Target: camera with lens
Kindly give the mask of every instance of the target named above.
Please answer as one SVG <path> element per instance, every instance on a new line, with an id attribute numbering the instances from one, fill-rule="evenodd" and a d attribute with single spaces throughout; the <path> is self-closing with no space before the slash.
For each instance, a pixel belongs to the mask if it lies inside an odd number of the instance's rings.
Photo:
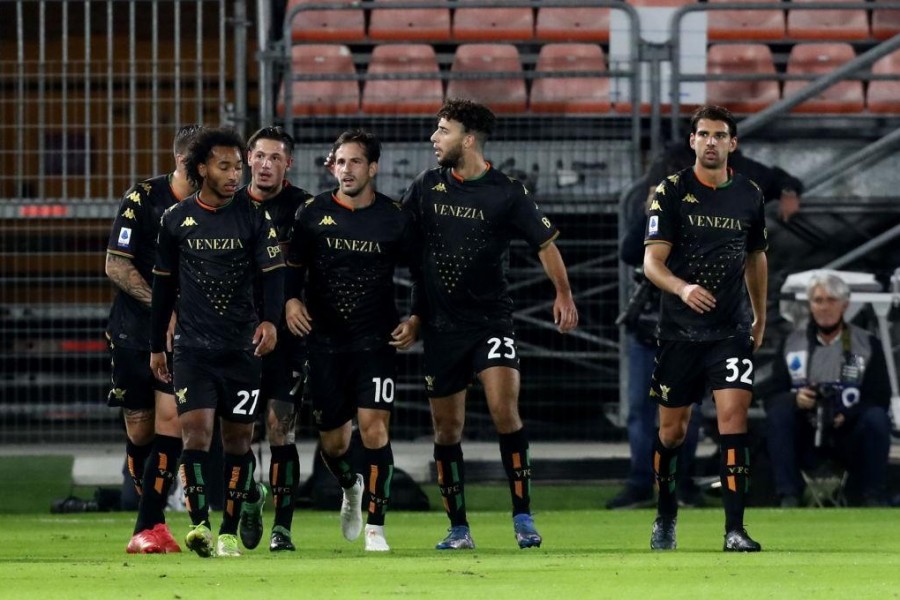
<path id="1" fill-rule="evenodd" d="M 832 437 L 834 418 L 838 412 L 842 412 L 841 395 L 841 385 L 836 383 L 818 383 L 810 386 L 816 394 L 816 403 L 814 419 L 815 432 L 814 445 L 817 448 L 830 447 L 834 441 Z"/>
<path id="2" fill-rule="evenodd" d="M 656 345 L 656 329 L 659 318 L 660 293 L 657 287 L 644 276 L 642 269 L 636 269 L 634 275 L 635 286 L 629 299 L 623 310 L 618 316 L 615 322 L 617 326 L 624 325 L 630 333 L 634 334 L 641 343 L 652 346 Z"/>

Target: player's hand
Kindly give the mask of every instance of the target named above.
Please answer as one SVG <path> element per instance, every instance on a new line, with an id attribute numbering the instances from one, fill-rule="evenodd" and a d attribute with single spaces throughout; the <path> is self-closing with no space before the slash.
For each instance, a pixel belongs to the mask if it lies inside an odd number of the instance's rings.
<path id="1" fill-rule="evenodd" d="M 420 321 L 418 316 L 413 315 L 407 320 L 400 323 L 391 333 L 392 340 L 390 345 L 400 350 L 406 350 L 414 344 L 418 337 L 418 333 L 420 325 Z"/>
<path id="2" fill-rule="evenodd" d="M 150 368 L 155 378 L 163 382 L 169 383 L 173 380 L 167 366 L 166 354 L 163 352 L 155 353 L 151 352 L 150 357 Z"/>
<path id="3" fill-rule="evenodd" d="M 173 352 L 174 335 L 177 319 L 177 315 L 173 310 L 167 330 L 166 335 L 166 348 L 169 353 Z"/>
<path id="4" fill-rule="evenodd" d="M 333 170 L 335 161 L 335 157 L 333 152 L 329 152 L 322 165 L 330 172 L 334 171 Z"/>
<path id="5" fill-rule="evenodd" d="M 786 223 L 800 210 L 800 199 L 796 192 L 792 190 L 790 191 L 782 191 L 779 202 L 778 209 L 778 215 L 779 219 Z"/>
<path id="6" fill-rule="evenodd" d="M 254 354 L 258 357 L 264 356 L 269 353 L 275 348 L 277 341 L 277 331 L 275 327 L 271 322 L 263 321 L 258 326 L 253 336 L 252 343 L 256 346 Z"/>
<path id="7" fill-rule="evenodd" d="M 753 347 L 753 351 L 756 352 L 761 346 L 763 341 L 765 330 L 765 322 L 761 320 L 755 320 L 751 327 L 751 339 Z"/>
<path id="8" fill-rule="evenodd" d="M 701 314 L 708 312 L 715 308 L 716 304 L 715 297 L 708 290 L 697 284 L 687 284 L 681 290 L 679 294 L 680 299 L 694 311 Z"/>
<path id="9" fill-rule="evenodd" d="M 816 399 L 816 393 L 814 389 L 809 387 L 803 387 L 798 390 L 796 396 L 796 403 L 799 409 L 810 410 L 815 407 Z"/>
<path id="10" fill-rule="evenodd" d="M 833 427 L 836 429 L 840 428 L 845 422 L 846 418 L 843 413 L 839 413 L 834 416 Z"/>
<path id="11" fill-rule="evenodd" d="M 285 312 L 286 323 L 290 332 L 297 336 L 304 336 L 311 332 L 311 323 L 312 319 L 308 312 L 304 303 L 294 297 L 286 301 Z"/>
<path id="12" fill-rule="evenodd" d="M 578 313 L 571 293 L 558 293 L 554 302 L 553 307 L 554 324 L 556 325 L 560 333 L 567 333 L 575 329 L 578 323 Z"/>

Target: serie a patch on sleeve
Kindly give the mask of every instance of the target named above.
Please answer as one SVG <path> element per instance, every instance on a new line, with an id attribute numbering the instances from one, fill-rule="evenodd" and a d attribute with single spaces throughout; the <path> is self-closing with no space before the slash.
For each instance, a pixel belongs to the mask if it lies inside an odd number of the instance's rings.
<path id="1" fill-rule="evenodd" d="M 119 247 L 127 247 L 130 245 L 131 235 L 131 229 L 123 226 L 120 230 L 117 243 Z"/>
<path id="2" fill-rule="evenodd" d="M 658 233 L 659 228 L 658 217 L 657 215 L 653 215 L 649 217 L 648 228 L 648 233 L 651 235 Z"/>

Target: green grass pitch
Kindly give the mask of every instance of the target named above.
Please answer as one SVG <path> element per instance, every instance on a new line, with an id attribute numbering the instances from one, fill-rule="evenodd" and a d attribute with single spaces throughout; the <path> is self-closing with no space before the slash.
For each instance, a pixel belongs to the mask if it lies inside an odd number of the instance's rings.
<path id="1" fill-rule="evenodd" d="M 533 494 L 536 522 L 545 540 L 542 548 L 519 550 L 514 540 L 506 485 L 471 485 L 466 494 L 476 551 L 438 552 L 432 546 L 444 536 L 447 525 L 434 486 L 424 486 L 434 508 L 429 512 L 389 512 L 385 531 L 393 551 L 385 555 L 364 553 L 362 539 L 350 544 L 341 537 L 338 513 L 297 509 L 294 524 L 295 553 L 272 555 L 266 545 L 271 523 L 271 504 L 265 512 L 266 536 L 259 548 L 235 559 L 202 559 L 190 553 L 167 555 L 127 555 L 124 550 L 134 523 L 133 513 L 49 514 L 50 500 L 68 494 L 71 458 L 0 458 L 0 479 L 9 482 L 0 501 L 0 599 L 246 599 L 365 598 L 532 599 L 609 598 L 718 600 L 781 598 L 900 600 L 900 526 L 896 509 L 747 509 L 747 529 L 764 547 L 762 554 L 728 555 L 721 551 L 723 514 L 717 499 L 710 499 L 712 508 L 681 510 L 678 527 L 678 551 L 656 554 L 648 549 L 653 510 L 609 511 L 599 508 L 616 490 L 613 486 L 536 484 Z M 189 528 L 185 513 L 168 513 L 169 522 L 179 542 Z M 214 530 L 222 517 L 213 514 Z M 84 497 L 89 490 L 75 490 Z"/>

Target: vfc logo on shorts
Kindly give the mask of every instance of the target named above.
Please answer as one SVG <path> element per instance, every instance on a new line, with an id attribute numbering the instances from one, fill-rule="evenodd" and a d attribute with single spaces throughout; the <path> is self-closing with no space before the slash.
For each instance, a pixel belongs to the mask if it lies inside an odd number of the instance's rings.
<path id="1" fill-rule="evenodd" d="M 175 391 L 176 400 L 178 404 L 185 404 L 187 401 L 186 395 L 187 393 L 187 387 Z"/>
<path id="2" fill-rule="evenodd" d="M 434 391 L 434 376 L 426 375 L 425 378 L 426 390 L 429 391 Z"/>

